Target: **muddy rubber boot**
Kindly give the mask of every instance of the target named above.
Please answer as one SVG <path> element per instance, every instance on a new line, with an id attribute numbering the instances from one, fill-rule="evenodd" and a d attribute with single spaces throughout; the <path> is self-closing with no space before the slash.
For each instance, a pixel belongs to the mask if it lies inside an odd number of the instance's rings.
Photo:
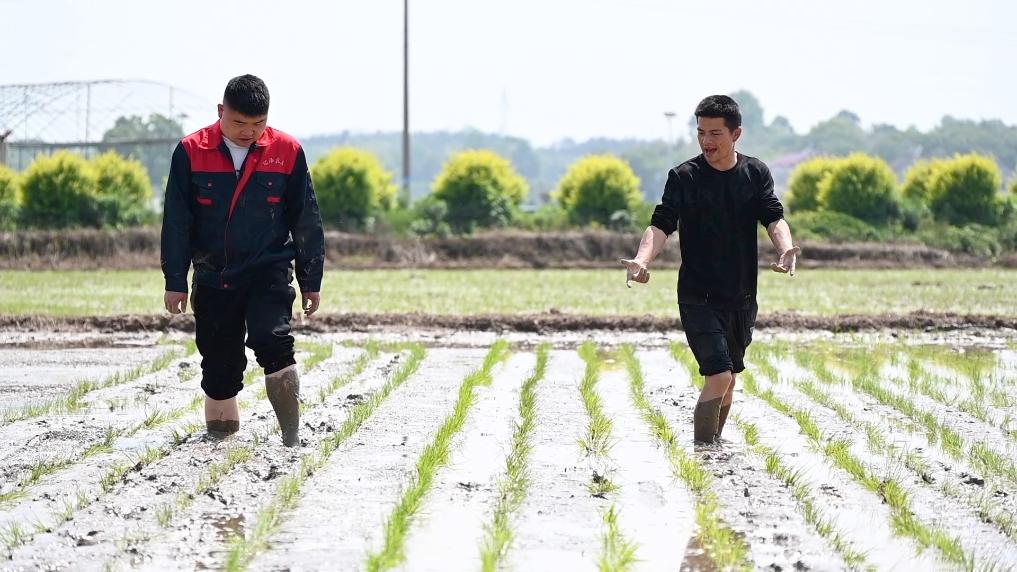
<path id="1" fill-rule="evenodd" d="M 718 440 L 722 435 L 723 430 L 731 407 L 731 403 L 727 405 L 722 405 L 719 410 L 719 417 L 717 433 Z"/>
<path id="2" fill-rule="evenodd" d="M 283 444 L 287 447 L 295 447 L 300 445 L 299 436 L 299 378 L 296 365 L 292 365 L 284 369 L 267 376 L 265 381 L 268 398 L 276 414 L 282 434 Z"/>
<path id="3" fill-rule="evenodd" d="M 695 441 L 703 443 L 713 443 L 717 437 L 719 422 L 721 398 L 716 398 L 711 400 L 697 402 L 694 414 L 694 437 Z"/>
<path id="4" fill-rule="evenodd" d="M 239 409 L 236 397 L 223 400 L 215 400 L 206 395 L 205 401 L 205 408 L 206 426 L 208 435 L 215 438 L 222 439 L 239 431 Z"/>

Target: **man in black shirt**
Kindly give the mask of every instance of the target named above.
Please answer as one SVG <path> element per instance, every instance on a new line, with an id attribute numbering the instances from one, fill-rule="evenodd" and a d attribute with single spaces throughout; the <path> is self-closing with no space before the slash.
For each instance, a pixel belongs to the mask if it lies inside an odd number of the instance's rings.
<path id="1" fill-rule="evenodd" d="M 767 166 L 757 159 L 735 152 L 735 144 L 741 135 L 741 116 L 737 103 L 728 96 L 718 95 L 705 98 L 697 107 L 698 139 L 702 154 L 670 170 L 661 203 L 657 205 L 634 258 L 622 260 L 627 268 L 627 283 L 649 281 L 648 267 L 663 249 L 668 236 L 678 230 L 682 260 L 678 281 L 679 312 L 688 343 L 706 380 L 694 412 L 694 440 L 711 443 L 720 437 L 730 408 L 737 374 L 744 370 L 744 350 L 750 344 L 757 311 L 757 222 L 765 227 L 780 257 L 770 266 L 774 272 L 794 274 L 799 248 L 793 246 L 790 230 L 783 216 L 783 207 L 774 193 L 773 181 Z"/>

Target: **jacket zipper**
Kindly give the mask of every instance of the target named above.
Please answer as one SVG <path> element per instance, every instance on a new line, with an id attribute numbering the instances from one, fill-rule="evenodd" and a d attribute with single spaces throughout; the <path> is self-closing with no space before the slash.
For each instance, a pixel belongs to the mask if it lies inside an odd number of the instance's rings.
<path id="1" fill-rule="evenodd" d="M 228 284 L 225 283 L 224 278 L 225 271 L 228 269 L 228 249 L 229 227 L 232 216 L 232 212 L 228 212 L 228 215 L 224 229 L 224 265 L 223 269 L 220 273 L 220 282 L 223 288 L 228 288 Z M 238 191 L 235 186 L 239 184 L 246 167 L 246 163 L 254 149 L 249 149 L 240 167 L 240 175 L 234 170 L 235 183 L 234 192 Z M 224 152 L 227 154 L 230 161 L 232 164 L 232 155 L 227 148 Z"/>

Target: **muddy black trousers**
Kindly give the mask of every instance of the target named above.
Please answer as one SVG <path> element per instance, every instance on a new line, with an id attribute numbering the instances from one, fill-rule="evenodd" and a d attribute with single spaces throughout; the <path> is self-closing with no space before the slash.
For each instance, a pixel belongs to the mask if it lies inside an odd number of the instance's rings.
<path id="1" fill-rule="evenodd" d="M 191 302 L 196 328 L 196 344 L 201 357 L 202 378 L 201 387 L 207 396 L 216 400 L 230 399 L 243 389 L 243 379 L 246 366 L 245 345 L 254 351 L 257 361 L 267 375 L 294 364 L 294 339 L 291 333 L 292 306 L 295 299 L 295 289 L 291 286 L 292 272 L 287 266 L 261 270 L 248 284 L 224 290 L 196 284 L 192 287 Z"/>

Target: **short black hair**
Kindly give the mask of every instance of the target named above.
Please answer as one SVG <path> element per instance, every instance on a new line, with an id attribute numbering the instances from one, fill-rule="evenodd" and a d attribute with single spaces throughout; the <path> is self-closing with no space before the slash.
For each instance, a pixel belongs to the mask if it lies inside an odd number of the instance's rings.
<path id="1" fill-rule="evenodd" d="M 732 131 L 740 127 L 742 123 L 742 118 L 738 104 L 734 99 L 726 95 L 712 95 L 703 99 L 697 106 L 695 112 L 695 116 L 697 120 L 702 117 L 715 118 L 723 118 L 727 127 Z"/>
<path id="2" fill-rule="evenodd" d="M 222 101 L 232 109 L 246 116 L 254 117 L 268 114 L 270 98 L 268 89 L 264 81 L 254 75 L 246 74 L 231 79 L 226 87 Z"/>

